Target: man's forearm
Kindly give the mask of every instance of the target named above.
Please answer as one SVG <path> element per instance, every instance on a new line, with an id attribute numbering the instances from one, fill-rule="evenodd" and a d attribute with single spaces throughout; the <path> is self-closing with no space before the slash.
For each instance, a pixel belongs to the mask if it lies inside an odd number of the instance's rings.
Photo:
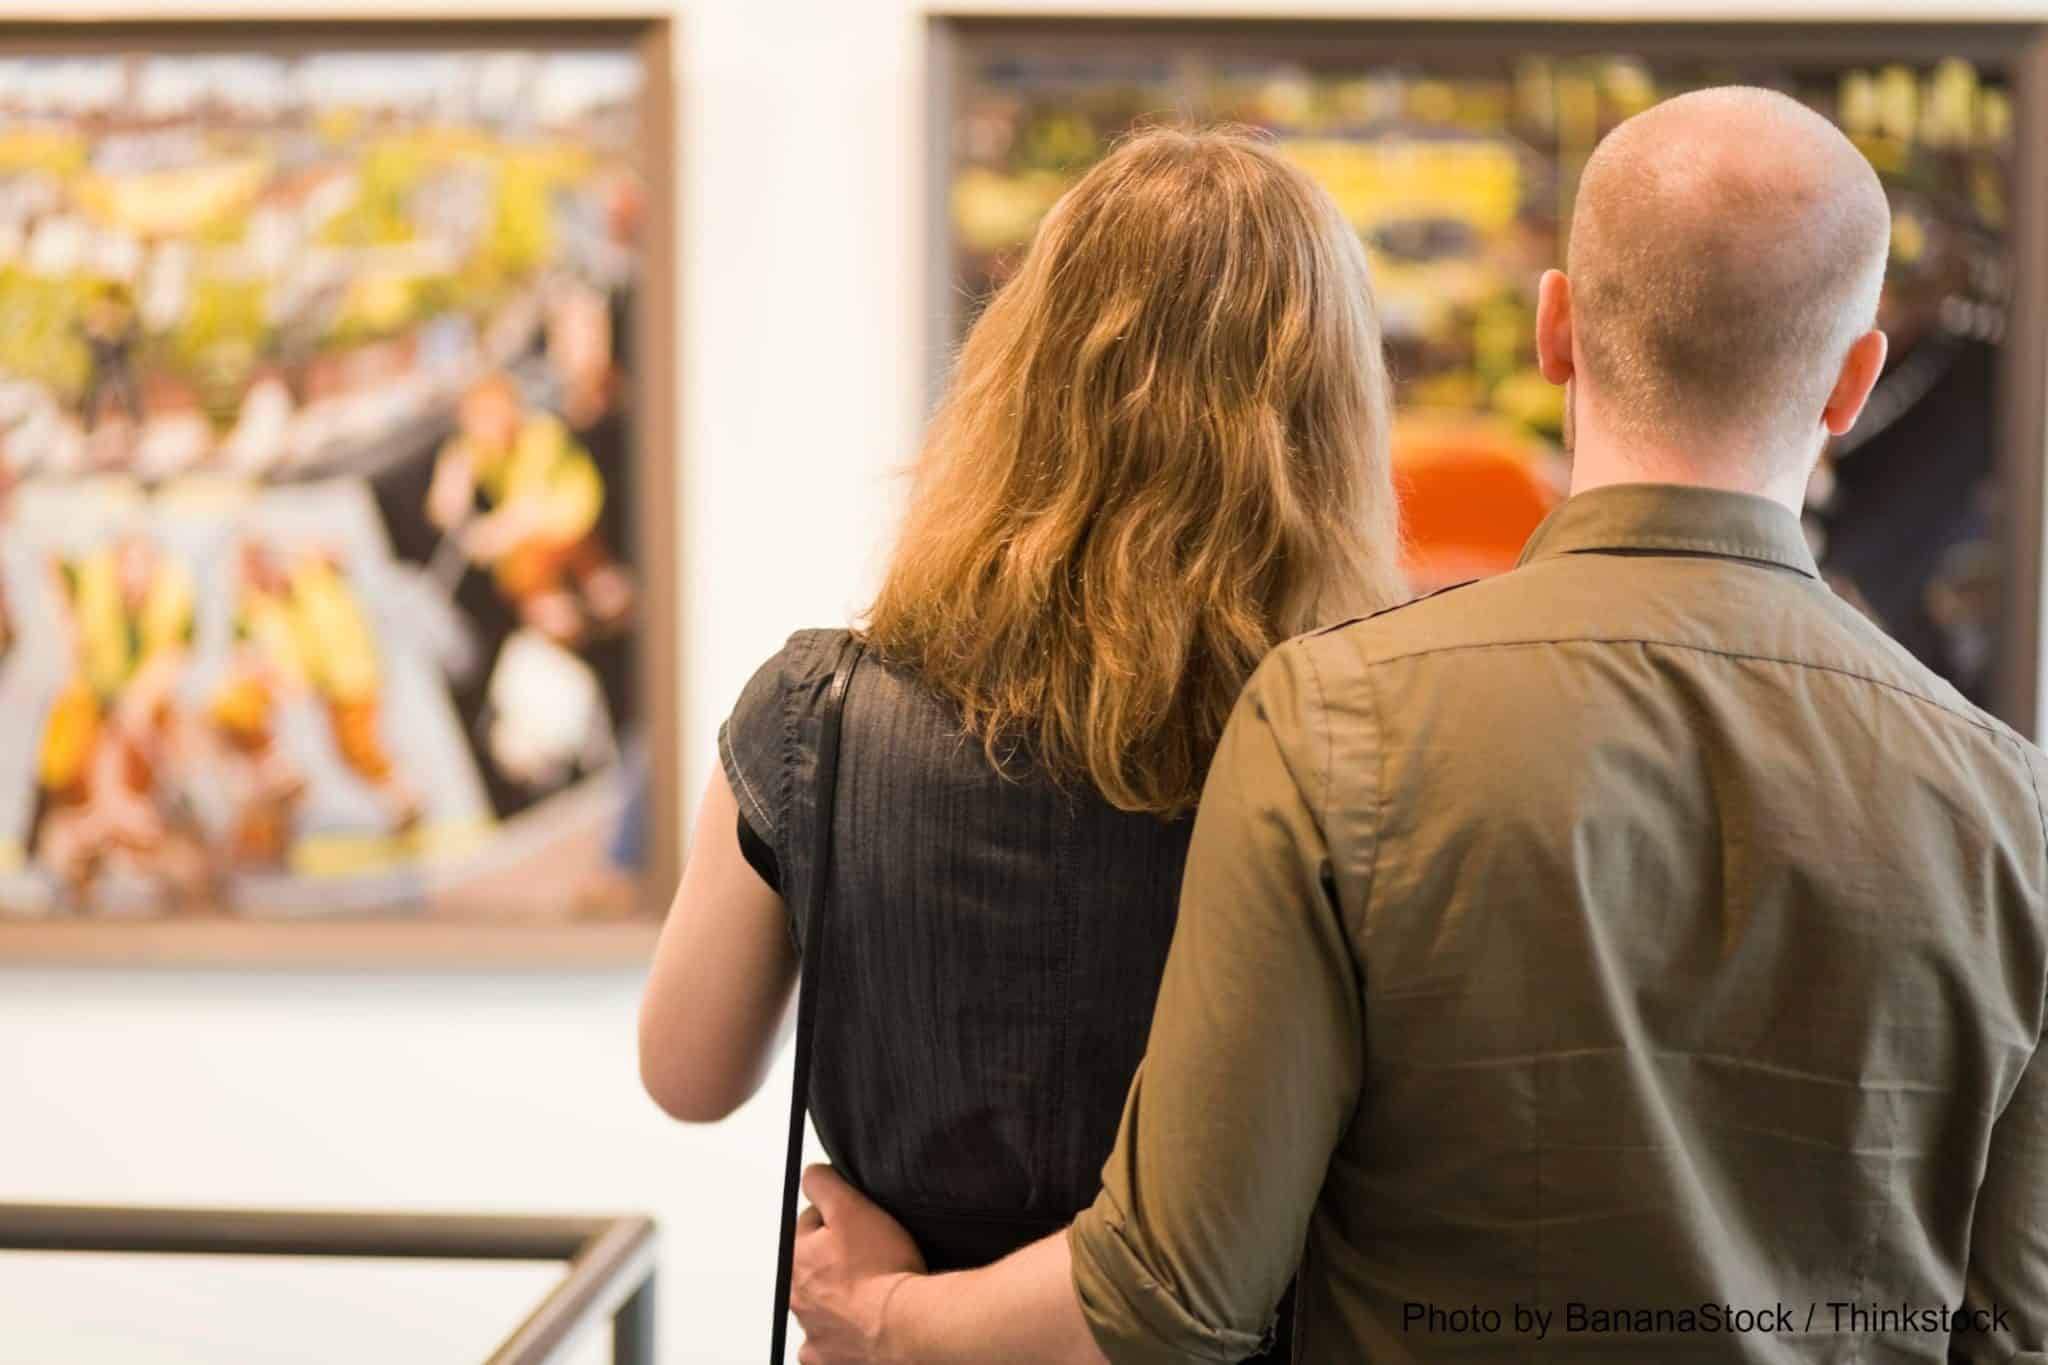
<path id="1" fill-rule="evenodd" d="M 881 1333 L 885 1359 L 893 1365 L 989 1365 L 992 1361 L 1036 1365 L 1108 1365 L 1086 1322 L 1074 1285 L 1066 1232 L 1039 1241 L 990 1266 L 971 1271 L 934 1276 L 911 1276 L 894 1288 L 882 1313 Z"/>

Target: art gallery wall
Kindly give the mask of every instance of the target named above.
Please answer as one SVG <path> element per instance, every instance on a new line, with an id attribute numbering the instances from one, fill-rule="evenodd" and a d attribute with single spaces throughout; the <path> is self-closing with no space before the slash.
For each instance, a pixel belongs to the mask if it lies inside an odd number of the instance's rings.
<path id="1" fill-rule="evenodd" d="M 0 1199 L 481 1210 L 648 1211 L 661 1221 L 664 1360 L 725 1362 L 757 1359 L 768 1302 L 784 1072 L 740 1116 L 712 1129 L 669 1124 L 639 1092 L 632 1039 L 641 971 L 0 970 Z M 891 472 L 912 450 L 923 404 L 923 24 L 916 0 L 695 0 L 677 12 L 685 324 L 673 380 L 683 388 L 683 757 L 692 808 L 711 761 L 714 728 L 748 673 L 795 627 L 843 621 L 871 585 L 901 491 Z M 0 1257 L 0 1362 L 358 1361 L 424 1365 L 478 1359 L 549 1282 L 543 1269 Z M 1207 4 L 1123 2 L 1128 13 L 1391 13 L 1395 10 L 1297 0 Z M 1540 11 L 1581 16 L 1739 17 L 1726 7 L 1577 0 Z M 2048 17 L 2048 0 L 1916 6 L 1912 16 Z M 1869 18 L 1868 3 L 1832 0 L 1796 6 L 1751 3 L 1748 16 Z M 372 16 L 385 6 L 245 5 L 212 13 Z M 1009 1 L 1000 9 L 1085 12 L 1097 6 Z M 522 5 L 535 16 L 579 7 Z"/>

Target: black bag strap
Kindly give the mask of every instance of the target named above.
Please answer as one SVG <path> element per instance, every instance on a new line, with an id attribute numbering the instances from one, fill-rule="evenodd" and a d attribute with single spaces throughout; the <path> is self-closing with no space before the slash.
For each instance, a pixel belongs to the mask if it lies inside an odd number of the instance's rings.
<path id="1" fill-rule="evenodd" d="M 814 841 L 809 871 L 800 962 L 794 1068 L 780 1222 L 780 1232 L 770 1358 L 771 1365 L 782 1365 L 787 1343 L 796 1218 L 806 1114 L 828 893 L 841 725 L 847 692 L 864 650 L 858 637 L 850 637 L 843 647 L 823 700 L 814 803 Z"/>

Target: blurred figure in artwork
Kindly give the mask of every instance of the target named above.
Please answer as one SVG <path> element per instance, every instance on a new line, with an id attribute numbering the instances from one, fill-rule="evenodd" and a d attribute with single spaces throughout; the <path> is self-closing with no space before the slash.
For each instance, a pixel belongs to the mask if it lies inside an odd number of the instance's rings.
<path id="1" fill-rule="evenodd" d="M 613 361 L 613 342 L 610 303 L 606 293 L 573 276 L 563 275 L 548 287 L 545 321 L 546 359 L 558 388 L 562 415 L 573 430 L 582 431 L 596 422 L 613 403 L 620 379 Z"/>
<path id="2" fill-rule="evenodd" d="M 238 408 L 235 424 L 220 444 L 221 463 L 234 474 L 250 478 L 261 478 L 285 460 L 291 449 L 292 425 L 295 414 L 294 399 L 282 372 L 275 365 L 259 371 L 245 393 Z"/>
<path id="3" fill-rule="evenodd" d="M 195 603 L 191 574 L 145 538 L 130 537 L 72 560 L 54 560 L 51 570 L 73 648 L 75 672 L 49 703 L 38 764 L 42 810 L 37 839 L 37 858 L 55 874 L 65 901 L 82 910 L 91 904 L 96 880 L 114 858 L 163 887 L 174 910 L 201 911 L 212 905 L 213 871 L 200 830 L 170 778 L 178 753 L 177 687 L 189 662 Z"/>
<path id="4" fill-rule="evenodd" d="M 281 855 L 275 818 L 281 806 L 297 800 L 304 783 L 277 748 L 274 719 L 276 704 L 288 694 L 311 694 L 321 705 L 334 749 L 346 767 L 375 793 L 394 832 L 404 833 L 418 824 L 422 803 L 385 744 L 382 705 L 383 675 L 377 642 L 368 614 L 335 553 L 324 547 L 301 548 L 289 560 L 258 540 L 242 545 L 238 566 L 235 654 L 227 678 L 212 700 L 209 716 L 218 739 L 245 760 L 243 804 L 234 842 L 243 858 L 259 861 Z"/>
<path id="5" fill-rule="evenodd" d="M 118 411 L 130 424 L 142 421 L 141 391 L 134 367 L 134 355 L 140 332 L 136 310 L 126 285 L 111 281 L 101 284 L 83 314 L 79 325 L 89 354 L 89 374 L 81 411 L 87 430 L 96 430 Z"/>
<path id="6" fill-rule="evenodd" d="M 237 867 L 274 867 L 283 865 L 297 810 L 306 789 L 305 778 L 290 761 L 276 735 L 275 714 L 280 695 L 304 681 L 297 659 L 297 642 L 286 582 L 266 545 L 250 540 L 239 547 L 235 591 L 234 641 L 225 675 L 208 700 L 207 719 L 218 771 L 233 811 L 227 842 L 228 856 Z"/>
<path id="7" fill-rule="evenodd" d="M 580 775 L 601 770 L 617 760 L 618 749 L 598 676 L 588 663 L 536 630 L 515 631 L 503 646 L 486 688 L 486 748 L 499 771 L 516 783 L 536 792 L 559 790 Z"/>
<path id="8" fill-rule="evenodd" d="M 458 434 L 440 451 L 425 504 L 429 522 L 456 538 L 470 561 L 490 568 L 500 595 L 516 610 L 525 625 L 572 649 L 596 632 L 616 628 L 626 620 L 636 595 L 630 578 L 606 546 L 597 527 L 605 496 L 603 477 L 590 454 L 552 412 L 527 410 L 518 386 L 507 374 L 495 373 L 471 387 L 461 402 Z"/>

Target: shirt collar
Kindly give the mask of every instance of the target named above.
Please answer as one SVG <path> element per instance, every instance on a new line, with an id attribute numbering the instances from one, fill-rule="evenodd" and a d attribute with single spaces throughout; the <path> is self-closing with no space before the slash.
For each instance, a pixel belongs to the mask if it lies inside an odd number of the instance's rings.
<path id="1" fill-rule="evenodd" d="M 1781 566 L 1818 579 L 1818 568 L 1798 518 L 1781 504 L 1760 496 L 1690 485 L 1639 483 L 1600 486 L 1568 498 L 1531 535 L 1518 562 L 1522 565 L 1559 555 L 1593 552 L 1663 552 L 1743 559 Z"/>

